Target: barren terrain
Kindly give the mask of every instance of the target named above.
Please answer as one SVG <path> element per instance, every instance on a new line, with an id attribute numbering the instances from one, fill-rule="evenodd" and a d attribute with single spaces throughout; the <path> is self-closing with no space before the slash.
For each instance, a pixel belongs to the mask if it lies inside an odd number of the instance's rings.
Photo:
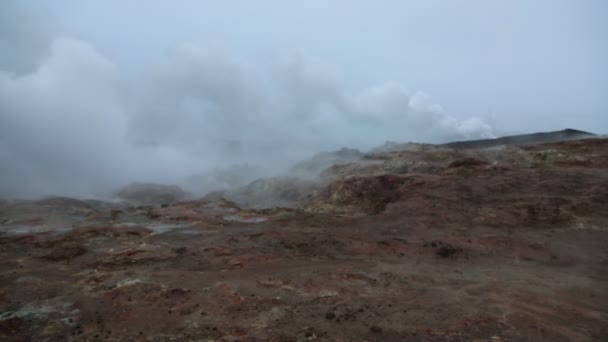
<path id="1" fill-rule="evenodd" d="M 608 139 L 597 138 L 537 144 L 464 148 L 413 144 L 389 144 L 347 162 L 322 169 L 320 181 L 265 179 L 240 190 L 193 200 L 146 203 L 89 201 L 57 197 L 37 201 L 11 200 L 0 201 L 0 341 L 570 341 L 608 341 Z M 283 206 L 255 205 L 271 194 Z"/>

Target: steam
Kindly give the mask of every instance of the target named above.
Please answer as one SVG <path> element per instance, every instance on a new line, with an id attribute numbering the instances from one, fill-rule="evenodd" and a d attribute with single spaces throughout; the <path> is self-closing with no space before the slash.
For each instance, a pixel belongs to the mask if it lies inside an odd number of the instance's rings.
<path id="1" fill-rule="evenodd" d="M 179 183 L 191 176 L 237 165 L 253 165 L 260 175 L 272 174 L 315 152 L 343 147 L 370 148 L 387 140 L 441 142 L 453 139 L 491 137 L 493 128 L 476 117 L 461 121 L 448 114 L 428 94 L 410 91 L 397 82 L 388 82 L 353 91 L 338 77 L 339 71 L 328 64 L 303 54 L 295 54 L 281 63 L 270 66 L 223 52 L 192 45 L 179 45 L 156 65 L 136 73 L 107 58 L 88 42 L 69 37 L 51 39 L 43 53 L 39 47 L 28 46 L 14 55 L 26 55 L 26 59 L 5 58 L 0 65 L 0 197 L 29 197 L 56 194 L 75 196 L 100 196 L 132 181 L 168 183 Z M 3 29 L 0 33 L 4 46 L 15 45 L 15 32 Z"/>

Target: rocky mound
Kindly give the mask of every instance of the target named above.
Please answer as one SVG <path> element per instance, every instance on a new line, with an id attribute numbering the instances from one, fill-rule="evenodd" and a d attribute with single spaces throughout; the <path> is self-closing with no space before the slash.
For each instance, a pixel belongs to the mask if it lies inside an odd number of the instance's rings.
<path id="1" fill-rule="evenodd" d="M 427 214 L 430 220 L 439 211 L 452 212 L 452 221 L 465 225 L 471 222 L 481 222 L 492 225 L 495 219 L 500 225 L 561 224 L 584 220 L 585 212 L 595 212 L 606 205 L 603 193 L 608 191 L 604 169 L 608 167 L 608 139 L 591 139 L 530 146 L 467 150 L 454 150 L 441 147 L 427 147 L 370 154 L 366 157 L 377 160 L 374 164 L 357 163 L 328 169 L 325 176 L 332 181 L 305 205 L 311 211 L 358 215 L 378 214 L 388 209 L 421 218 Z"/>
<path id="2" fill-rule="evenodd" d="M 311 159 L 296 165 L 293 169 L 304 176 L 277 177 L 259 179 L 245 186 L 214 193 L 206 198 L 225 198 L 245 208 L 302 207 L 323 212 L 344 205 L 339 211 L 348 211 L 356 206 L 360 207 L 363 213 L 372 213 L 385 208 L 387 204 L 402 196 L 393 193 L 399 189 L 391 184 L 407 175 L 432 179 L 431 174 L 441 179 L 453 177 L 455 183 L 471 177 L 488 177 L 509 171 L 519 174 L 538 174 L 538 169 L 568 166 L 602 167 L 606 164 L 605 139 L 568 140 L 575 135 L 566 134 L 567 140 L 561 142 L 515 146 L 495 146 L 487 148 L 451 148 L 444 145 L 388 143 L 365 154 L 355 150 L 344 149 L 331 153 L 319 154 Z M 558 137 L 550 133 L 551 140 Z M 528 138 L 538 135 L 527 135 Z M 310 179 L 311 174 L 317 175 Z"/>

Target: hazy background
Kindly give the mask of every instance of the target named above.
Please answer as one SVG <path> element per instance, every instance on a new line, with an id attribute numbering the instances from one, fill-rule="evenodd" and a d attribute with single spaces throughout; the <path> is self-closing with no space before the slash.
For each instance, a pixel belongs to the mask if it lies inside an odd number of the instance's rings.
<path id="1" fill-rule="evenodd" d="M 295 1 L 263 0 L 253 1 L 67 0 L 1 0 L 0 5 L 0 197 L 23 197 L 53 194 L 94 196 L 135 180 L 176 183 L 189 176 L 246 162 L 267 175 L 315 152 L 347 146 L 365 149 L 389 140 L 436 142 L 569 127 L 600 133 L 608 132 L 608 2 L 601 0 L 460 0 L 390 1 L 324 0 Z"/>

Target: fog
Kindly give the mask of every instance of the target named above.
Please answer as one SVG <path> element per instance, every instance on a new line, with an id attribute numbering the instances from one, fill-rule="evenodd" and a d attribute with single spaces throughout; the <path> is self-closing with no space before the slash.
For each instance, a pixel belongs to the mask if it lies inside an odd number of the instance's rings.
<path id="1" fill-rule="evenodd" d="M 180 184 L 189 177 L 239 165 L 256 176 L 271 175 L 316 152 L 336 149 L 344 146 L 367 149 L 388 141 L 446 142 L 452 140 L 492 137 L 507 133 L 574 128 L 604 133 L 608 130 L 607 96 L 608 92 L 608 5 L 603 1 L 481 1 L 309 1 L 305 2 L 265 1 L 170 1 L 93 0 L 69 1 L 3 0 L 0 4 L 0 197 L 31 197 L 53 195 L 98 197 L 132 181 Z"/>

